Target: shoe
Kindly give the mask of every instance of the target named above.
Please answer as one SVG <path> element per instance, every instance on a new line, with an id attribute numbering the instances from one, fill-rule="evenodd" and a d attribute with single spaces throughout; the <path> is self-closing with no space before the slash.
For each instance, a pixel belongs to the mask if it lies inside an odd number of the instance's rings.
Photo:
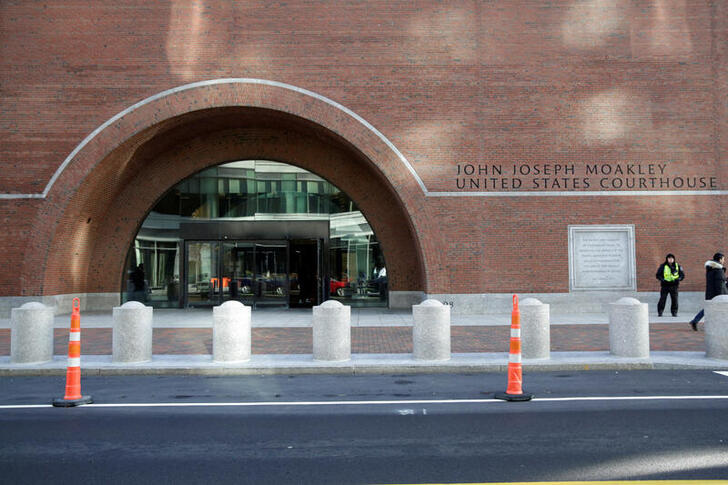
<path id="1" fill-rule="evenodd" d="M 697 331 L 697 322 L 691 321 L 689 322 L 691 326 L 694 331 Z"/>
<path id="2" fill-rule="evenodd" d="M 673 313 L 672 315 L 673 317 L 677 317 L 679 315 L 677 313 Z"/>
<path id="3" fill-rule="evenodd" d="M 662 317 L 662 313 L 658 313 L 658 317 Z"/>

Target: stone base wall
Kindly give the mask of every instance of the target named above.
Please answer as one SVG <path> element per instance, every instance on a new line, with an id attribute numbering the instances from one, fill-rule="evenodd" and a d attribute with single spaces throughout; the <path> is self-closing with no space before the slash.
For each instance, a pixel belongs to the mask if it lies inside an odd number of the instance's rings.
<path id="1" fill-rule="evenodd" d="M 531 297 L 551 306 L 551 314 L 607 313 L 609 304 L 614 302 L 623 297 L 631 297 L 648 304 L 650 313 L 655 313 L 660 292 L 573 292 L 571 293 L 517 293 L 520 300 Z M 436 299 L 451 306 L 453 314 L 480 314 L 507 313 L 512 310 L 512 299 L 513 293 L 488 293 L 486 294 L 428 294 L 427 298 Z M 704 292 L 696 292 L 686 291 L 679 293 L 679 315 L 687 318 L 692 316 L 704 306 Z M 670 315 L 670 302 L 669 297 L 665 309 L 665 315 Z"/>
<path id="2" fill-rule="evenodd" d="M 425 293 L 421 291 L 389 291 L 389 309 L 411 309 L 412 305 L 417 305 L 427 298 Z"/>
<path id="3" fill-rule="evenodd" d="M 428 294 L 417 291 L 389 291 L 389 308 L 394 310 L 399 309 L 411 310 L 412 305 L 416 305 L 429 298 L 438 300 L 450 306 L 453 314 L 484 314 L 507 313 L 511 311 L 513 293 L 455 294 Z M 542 302 L 551 305 L 551 312 L 555 314 L 607 313 L 608 305 L 623 297 L 631 297 L 649 305 L 649 311 L 654 314 L 659 298 L 659 292 L 573 292 L 571 293 L 517 293 L 521 301 L 529 297 L 536 298 Z M 77 297 L 81 299 L 81 311 L 109 311 L 120 304 L 120 293 L 81 293 L 30 297 L 0 297 L 0 318 L 9 318 L 11 310 L 29 302 L 37 301 L 54 308 L 55 315 L 70 313 L 72 299 Z M 691 317 L 704 306 L 704 292 L 683 291 L 679 293 L 679 316 Z M 669 297 L 664 314 L 670 315 L 670 302 Z"/>
<path id="4" fill-rule="evenodd" d="M 70 314 L 72 305 L 73 298 L 80 298 L 80 307 L 81 311 L 111 311 L 112 308 L 120 305 L 120 294 L 116 292 L 114 293 L 85 293 L 37 296 L 24 296 L 0 297 L 0 318 L 9 318 L 11 313 L 11 308 L 17 308 L 28 302 L 40 302 L 47 306 L 54 308 L 54 315 Z"/>

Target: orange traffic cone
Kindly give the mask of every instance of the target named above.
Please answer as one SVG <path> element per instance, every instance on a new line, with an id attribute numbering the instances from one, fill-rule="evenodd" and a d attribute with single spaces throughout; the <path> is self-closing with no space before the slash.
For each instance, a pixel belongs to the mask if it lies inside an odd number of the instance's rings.
<path id="1" fill-rule="evenodd" d="M 80 378 L 81 378 L 80 359 L 81 354 L 80 327 L 80 298 L 74 298 L 72 305 L 71 326 L 70 330 L 69 343 L 68 359 L 65 394 L 63 398 L 57 398 L 52 401 L 53 406 L 60 407 L 71 407 L 91 403 L 93 402 L 91 396 L 82 396 Z"/>
<path id="2" fill-rule="evenodd" d="M 511 401 L 527 401 L 532 399 L 533 394 L 523 393 L 522 388 L 521 342 L 520 312 L 518 306 L 518 299 L 517 295 L 513 295 L 513 303 L 511 331 L 509 361 L 508 366 L 508 385 L 505 393 L 496 393 L 494 397 L 500 399 Z"/>

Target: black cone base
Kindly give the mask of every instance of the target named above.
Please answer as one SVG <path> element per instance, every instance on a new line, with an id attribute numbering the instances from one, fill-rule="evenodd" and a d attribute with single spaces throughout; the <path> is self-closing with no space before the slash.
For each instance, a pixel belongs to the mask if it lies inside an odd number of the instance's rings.
<path id="1" fill-rule="evenodd" d="M 54 407 L 73 407 L 93 403 L 92 397 L 90 396 L 83 396 L 79 399 L 75 400 L 66 400 L 62 398 L 53 399 L 52 403 Z"/>
<path id="2" fill-rule="evenodd" d="M 520 394 L 510 394 L 503 392 L 505 393 L 495 393 L 494 398 L 503 400 L 512 401 L 527 401 L 531 400 L 535 395 L 526 393 Z"/>

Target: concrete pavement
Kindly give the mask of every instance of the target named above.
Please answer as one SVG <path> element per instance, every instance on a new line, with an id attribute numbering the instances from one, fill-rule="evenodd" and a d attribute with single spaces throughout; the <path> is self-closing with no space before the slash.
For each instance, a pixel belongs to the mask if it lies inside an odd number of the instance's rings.
<path id="1" fill-rule="evenodd" d="M 154 328 L 212 328 L 212 308 L 190 308 L 188 309 L 154 309 Z M 253 310 L 251 326 L 274 328 L 311 327 L 312 309 L 283 309 L 266 308 Z M 385 308 L 351 308 L 351 327 L 404 326 L 411 326 L 413 322 L 411 310 L 392 310 Z M 511 317 L 510 313 L 498 313 L 496 314 L 468 315 L 451 314 L 451 322 L 452 326 L 487 326 L 510 325 Z M 551 312 L 551 325 L 588 324 L 608 324 L 607 313 L 567 313 L 561 314 Z M 111 328 L 113 323 L 111 311 L 82 311 L 82 328 Z M 693 314 L 684 314 L 677 317 L 668 316 L 658 317 L 656 313 L 650 313 L 649 318 L 650 323 L 665 323 L 688 322 Z M 54 328 L 68 328 L 71 314 L 55 315 Z M 0 329 L 10 329 L 10 318 L 0 318 Z"/>

